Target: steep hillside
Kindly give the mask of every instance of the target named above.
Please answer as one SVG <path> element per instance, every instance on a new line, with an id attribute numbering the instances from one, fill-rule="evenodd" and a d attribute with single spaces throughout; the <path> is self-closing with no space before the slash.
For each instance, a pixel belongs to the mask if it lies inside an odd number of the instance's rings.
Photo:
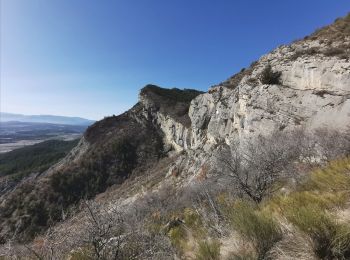
<path id="1" fill-rule="evenodd" d="M 187 112 L 190 100 L 201 92 L 190 90 L 167 90 L 154 86 L 147 86 L 142 90 L 141 95 L 151 95 L 154 102 L 151 112 L 141 103 L 136 104 L 133 108 L 121 115 L 106 118 L 94 124 L 88 128 L 79 144 L 67 157 L 37 178 L 26 180 L 20 184 L 11 192 L 6 194 L 2 197 L 0 217 L 2 221 L 1 227 L 2 241 L 6 240 L 10 234 L 19 230 L 18 235 L 18 240 L 29 239 L 34 235 L 62 218 L 62 210 L 67 208 L 85 198 L 91 198 L 97 194 L 105 191 L 107 187 L 123 183 L 131 174 L 141 173 L 164 156 L 171 147 L 165 147 L 163 143 L 164 134 L 155 122 L 149 118 L 149 114 L 160 111 L 170 119 L 174 116 L 173 120 L 188 121 Z M 163 96 L 166 101 L 158 102 Z M 181 93 L 174 97 L 173 93 Z"/>
<path id="2" fill-rule="evenodd" d="M 277 48 L 234 76 L 202 93 L 194 90 L 164 89 L 150 84 L 141 90 L 138 103 L 124 114 L 106 118 L 89 127 L 77 146 L 61 161 L 34 179 L 26 180 L 0 199 L 0 231 L 3 254 L 24 256 L 29 251 L 44 258 L 99 259 L 288 259 L 346 259 L 349 255 L 349 167 L 350 144 L 349 134 L 350 124 L 350 19 L 349 15 L 301 40 Z M 13 241 L 28 242 L 35 237 L 34 243 L 5 247 Z M 301 254 L 292 254 L 302 246 Z M 330 163 L 340 157 L 344 159 Z M 56 224 L 55 228 L 44 231 Z"/>

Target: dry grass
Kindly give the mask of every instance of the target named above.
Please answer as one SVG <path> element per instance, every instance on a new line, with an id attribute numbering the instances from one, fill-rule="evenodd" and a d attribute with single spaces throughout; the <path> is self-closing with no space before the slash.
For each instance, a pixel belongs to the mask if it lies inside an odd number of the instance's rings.
<path id="1" fill-rule="evenodd" d="M 242 201 L 230 202 L 227 198 L 221 199 L 223 210 L 234 228 L 248 244 L 252 245 L 254 250 L 245 250 L 233 253 L 229 259 L 262 259 L 268 257 L 287 259 L 290 255 L 291 259 L 297 255 L 302 259 L 312 259 L 316 256 L 322 259 L 348 259 L 350 255 L 350 219 L 341 220 L 335 213 L 339 209 L 344 209 L 348 206 L 350 186 L 350 159 L 346 158 L 331 162 L 326 167 L 312 171 L 304 183 L 288 194 L 276 195 L 262 204 L 258 205 Z M 305 249 L 299 254 L 301 248 Z"/>
<path id="2" fill-rule="evenodd" d="M 312 39 L 326 40 L 335 41 L 341 41 L 350 36 L 350 13 L 343 18 L 339 18 L 335 20 L 333 24 L 324 27 L 320 29 L 315 31 L 310 37 Z"/>
<path id="3" fill-rule="evenodd" d="M 232 210 L 229 217 L 232 224 L 233 228 L 241 234 L 241 236 L 251 243 L 256 251 L 259 259 L 263 259 L 268 251 L 272 248 L 275 243 L 282 239 L 282 232 L 278 224 L 268 212 L 262 211 L 250 204 L 243 201 L 237 201 L 233 206 Z"/>
<path id="4" fill-rule="evenodd" d="M 333 192 L 350 192 L 350 158 L 344 158 L 346 159 L 341 159 L 330 162 L 327 167 L 320 169 L 316 170 L 312 172 L 310 178 L 306 184 L 303 188 L 305 189 L 316 190 L 324 192 L 326 191 Z"/>
<path id="5" fill-rule="evenodd" d="M 315 253 L 318 257 L 328 259 L 349 257 L 350 251 L 350 227 L 349 223 L 341 223 L 331 212 L 338 208 L 344 208 L 349 199 L 350 179 L 349 170 L 350 160 L 347 158 L 342 160 L 338 160 L 331 163 L 325 168 L 312 172 L 307 182 L 299 190 L 292 193 L 287 196 L 278 196 L 274 198 L 266 204 L 265 210 L 276 212 L 284 217 L 301 231 L 312 239 Z"/>
<path id="6" fill-rule="evenodd" d="M 199 242 L 199 246 L 198 251 L 196 255 L 196 260 L 216 260 L 220 259 L 220 244 L 219 242 L 214 240 L 215 241 L 205 241 Z"/>

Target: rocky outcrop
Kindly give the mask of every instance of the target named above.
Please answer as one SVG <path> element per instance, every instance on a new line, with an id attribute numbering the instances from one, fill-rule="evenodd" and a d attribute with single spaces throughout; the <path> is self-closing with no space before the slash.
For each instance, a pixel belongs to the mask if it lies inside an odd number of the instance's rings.
<path id="1" fill-rule="evenodd" d="M 188 113 L 191 100 L 203 92 L 193 90 L 163 89 L 153 85 L 148 85 L 142 89 L 139 96 L 139 100 L 143 107 L 143 115 L 147 120 L 151 121 L 156 125 L 160 127 L 164 134 L 164 143 L 168 146 L 167 150 L 173 149 L 178 152 L 191 147 L 191 122 Z"/>
<path id="2" fill-rule="evenodd" d="M 350 122 L 350 64 L 348 60 L 337 56 L 326 56 L 321 54 L 309 55 L 301 55 L 297 52 L 303 49 L 303 53 L 307 53 L 308 48 L 318 47 L 321 52 L 325 47 L 314 41 L 309 41 L 281 47 L 264 56 L 251 67 L 247 69 L 247 73 L 241 73 L 239 81 L 235 77 L 236 85 L 230 88 L 225 82 L 213 87 L 206 93 L 199 94 L 189 103 L 176 103 L 176 107 L 163 96 L 150 91 L 141 91 L 140 102 L 143 106 L 143 115 L 160 128 L 164 135 L 164 143 L 178 151 L 186 151 L 169 170 L 169 177 L 176 172 L 186 173 L 190 180 L 201 174 L 202 168 L 216 163 L 211 158 L 218 144 L 228 143 L 261 134 L 266 135 L 276 130 L 286 131 L 301 128 L 311 129 L 326 126 L 340 129 L 348 126 Z M 267 65 L 271 66 L 273 70 L 281 72 L 280 84 L 260 84 L 259 76 Z M 174 113 L 175 109 L 181 111 L 180 118 Z"/>
<path id="3" fill-rule="evenodd" d="M 196 148 L 206 143 L 215 144 L 222 141 L 229 142 L 234 139 L 248 137 L 253 134 L 267 134 L 276 129 L 292 129 L 300 126 L 311 128 L 326 126 L 341 128 L 348 126 L 350 122 L 350 61 L 336 56 L 332 57 L 320 55 L 301 57 L 294 60 L 292 58 L 296 53 L 297 48 L 295 44 L 291 46 L 282 46 L 271 53 L 262 57 L 253 67 L 248 75 L 244 76 L 235 88 L 229 88 L 222 84 L 214 87 L 207 93 L 200 95 L 191 102 L 189 113 L 192 124 L 192 147 Z M 281 72 L 280 85 L 264 85 L 258 82 L 259 75 L 268 64 L 272 66 L 272 70 Z M 308 47 L 315 46 L 315 42 L 310 42 Z"/>
<path id="4" fill-rule="evenodd" d="M 190 104 L 178 102 L 174 105 L 169 97 L 176 94 L 169 92 L 165 95 L 148 87 L 141 91 L 140 100 L 144 107 L 144 115 L 158 125 L 164 134 L 165 143 L 179 151 L 202 148 L 209 151 L 210 147 L 221 142 L 229 143 L 236 139 L 248 138 L 253 135 L 271 133 L 274 129 L 287 130 L 303 127 L 311 129 L 326 126 L 341 128 L 348 126 L 350 119 L 350 64 L 349 60 L 350 36 L 344 32 L 340 37 L 328 40 L 329 36 L 321 30 L 309 39 L 298 41 L 290 45 L 284 45 L 263 56 L 249 68 L 242 71 L 228 80 L 213 87 L 206 93 L 194 95 Z M 262 84 L 258 77 L 267 66 L 271 66 L 273 71 L 277 71 L 281 73 L 279 84 Z M 336 24 L 331 28 L 332 32 L 337 28 Z M 181 95 L 188 95 L 184 91 Z"/>
<path id="5" fill-rule="evenodd" d="M 301 59 L 294 62 L 288 66 L 277 66 L 276 69 L 282 71 L 282 84 L 300 90 L 307 90 L 324 91 L 336 95 L 349 95 L 350 93 L 349 87 L 350 77 L 350 63 L 345 60 L 341 60 L 333 58 L 329 58 L 323 60 L 315 58 L 307 58 L 303 60 Z"/>
<path id="6" fill-rule="evenodd" d="M 190 126 L 182 126 L 166 120 L 163 116 L 158 116 L 161 128 L 168 140 L 177 140 L 173 143 L 180 143 L 179 140 L 187 139 L 186 145 L 179 145 L 177 150 L 185 150 L 186 154 L 182 156 L 170 167 L 169 176 L 176 172 L 184 173 L 192 180 L 201 175 L 204 168 L 209 168 L 215 164 L 214 155 L 218 145 L 248 138 L 257 135 L 266 135 L 276 130 L 284 131 L 302 128 L 310 130 L 321 127 L 327 127 L 341 129 L 348 127 L 350 123 L 350 35 L 345 29 L 339 33 L 343 26 L 339 27 L 335 24 L 317 32 L 305 40 L 298 41 L 290 45 L 284 45 L 263 56 L 249 67 L 225 81 L 213 87 L 206 93 L 200 94 L 191 101 L 188 113 L 191 122 Z M 262 84 L 260 80 L 261 73 L 267 66 L 271 66 L 273 71 L 277 71 L 281 74 L 279 84 Z M 333 32 L 338 30 L 338 37 L 333 37 Z M 175 137 L 180 133 L 179 138 Z"/>

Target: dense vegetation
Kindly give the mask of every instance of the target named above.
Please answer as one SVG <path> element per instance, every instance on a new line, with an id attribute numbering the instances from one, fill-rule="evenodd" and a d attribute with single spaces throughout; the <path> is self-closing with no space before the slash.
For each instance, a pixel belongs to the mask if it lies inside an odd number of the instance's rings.
<path id="1" fill-rule="evenodd" d="M 5 153 L 0 154 L 0 176 L 12 175 L 15 178 L 20 178 L 25 176 L 31 173 L 39 173 L 46 170 L 52 165 L 65 156 L 73 147 L 77 145 L 78 140 L 67 141 L 57 140 L 49 140 L 37 144 L 25 147 Z"/>
<path id="2" fill-rule="evenodd" d="M 119 140 L 112 141 L 110 146 L 106 147 L 102 150 L 96 150 L 90 154 L 90 153 L 84 158 L 91 158 L 82 165 L 76 165 L 68 169 L 65 169 L 52 176 L 50 179 L 51 188 L 55 193 L 59 195 L 60 202 L 65 207 L 77 202 L 83 198 L 91 198 L 95 195 L 102 192 L 108 187 L 114 184 L 119 184 L 123 182 L 137 165 L 137 144 L 129 139 L 121 139 Z M 155 141 L 155 147 L 159 147 Z"/>

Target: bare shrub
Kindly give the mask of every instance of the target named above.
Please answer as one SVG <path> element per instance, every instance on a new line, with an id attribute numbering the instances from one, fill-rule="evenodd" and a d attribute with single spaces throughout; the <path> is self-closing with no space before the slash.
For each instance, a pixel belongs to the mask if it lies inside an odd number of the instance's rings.
<path id="1" fill-rule="evenodd" d="M 228 170 L 228 175 L 233 178 L 235 183 L 241 191 L 255 202 L 258 203 L 266 196 L 273 192 L 273 185 L 281 178 L 283 173 L 299 156 L 299 149 L 297 144 L 286 135 L 278 132 L 277 132 L 267 137 L 259 136 L 251 140 L 245 141 L 239 144 L 235 143 L 228 149 L 224 149 L 218 159 L 220 164 L 223 164 L 225 170 Z"/>
<path id="2" fill-rule="evenodd" d="M 329 161 L 334 159 L 340 156 L 345 156 L 350 154 L 350 136 L 349 138 L 350 130 L 349 126 L 346 131 L 342 131 L 335 129 L 324 128 L 320 128 L 315 130 L 312 137 L 319 152 L 322 160 Z"/>
<path id="3" fill-rule="evenodd" d="M 226 235 L 227 231 L 225 220 L 218 199 L 218 195 L 222 190 L 222 188 L 226 189 L 226 187 L 219 187 L 217 183 L 214 183 L 210 181 L 206 181 L 191 187 L 187 189 L 188 196 L 192 199 L 192 206 L 197 214 L 199 215 L 203 226 L 207 231 L 210 234 L 214 236 L 219 236 Z"/>
<path id="4" fill-rule="evenodd" d="M 95 203 L 91 203 L 85 202 L 85 211 L 87 219 L 85 227 L 86 232 L 83 241 L 87 248 L 90 249 L 88 254 L 95 259 L 119 259 L 122 252 L 122 245 L 125 239 L 125 235 L 123 231 L 124 227 L 124 221 L 121 214 L 119 212 L 112 210 L 107 210 L 104 208 L 100 207 Z"/>
<path id="5" fill-rule="evenodd" d="M 277 189 L 276 183 L 295 171 L 296 163 L 307 163 L 311 165 L 327 162 L 336 158 L 346 156 L 350 154 L 350 127 L 346 131 L 342 131 L 334 129 L 320 128 L 310 132 L 306 132 L 302 130 L 297 130 L 293 132 L 285 132 L 277 131 L 268 136 L 259 136 L 250 140 L 242 141 L 239 143 L 234 143 L 229 147 L 223 148 L 218 158 L 218 164 L 227 175 L 231 177 L 239 189 L 246 195 L 258 204 L 265 196 L 269 195 Z"/>

